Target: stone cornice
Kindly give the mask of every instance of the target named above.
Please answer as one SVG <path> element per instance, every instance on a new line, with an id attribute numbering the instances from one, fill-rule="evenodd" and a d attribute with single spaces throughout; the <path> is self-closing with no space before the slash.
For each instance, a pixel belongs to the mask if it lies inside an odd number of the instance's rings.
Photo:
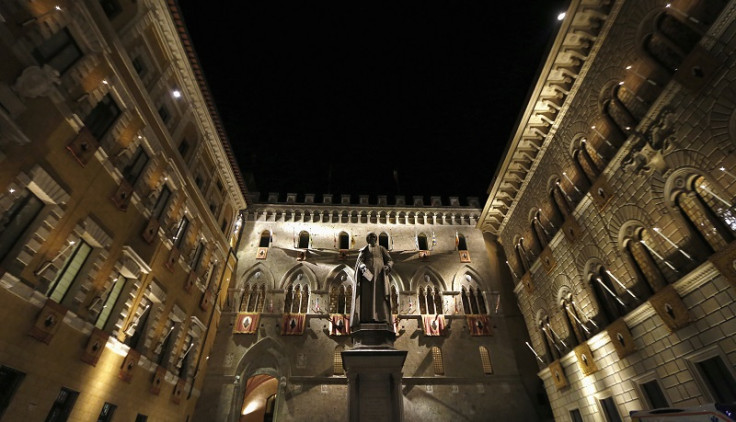
<path id="1" fill-rule="evenodd" d="M 560 30 L 551 48 L 546 61 L 540 72 L 539 80 L 531 93 L 527 107 L 520 116 L 517 128 L 509 142 L 504 154 L 504 160 L 498 167 L 488 191 L 489 195 L 479 222 L 479 229 L 498 235 L 511 213 L 520 194 L 528 184 L 535 169 L 557 130 L 558 126 L 592 61 L 605 38 L 601 34 L 607 31 L 621 3 L 615 4 L 610 12 L 605 10 L 610 3 L 604 0 L 590 1 L 573 0 L 562 23 Z"/>

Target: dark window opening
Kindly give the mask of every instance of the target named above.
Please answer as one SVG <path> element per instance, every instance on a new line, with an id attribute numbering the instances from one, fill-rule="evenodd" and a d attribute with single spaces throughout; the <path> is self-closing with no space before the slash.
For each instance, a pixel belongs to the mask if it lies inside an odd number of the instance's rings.
<path id="1" fill-rule="evenodd" d="M 1 417 L 9 405 L 12 398 L 19 386 L 25 376 L 24 373 L 8 367 L 0 365 L 0 417 Z"/>
<path id="2" fill-rule="evenodd" d="M 265 231 L 261 233 L 261 235 L 259 245 L 259 247 L 266 247 L 266 248 L 270 246 L 271 238 L 271 236 L 270 231 Z"/>
<path id="3" fill-rule="evenodd" d="M 297 247 L 302 249 L 306 249 L 309 248 L 310 238 L 310 234 L 306 231 L 301 231 L 299 234 L 298 243 Z"/>
<path id="4" fill-rule="evenodd" d="M 186 139 L 182 139 L 178 147 L 178 151 L 182 158 L 186 158 L 186 155 L 189 149 L 189 144 L 187 140 Z"/>
<path id="5" fill-rule="evenodd" d="M 85 126 L 88 128 L 95 138 L 99 139 L 103 137 L 113 124 L 121 113 L 118 106 L 109 94 L 100 100 L 87 116 L 84 121 Z"/>
<path id="6" fill-rule="evenodd" d="M 458 234 L 458 242 L 457 246 L 458 250 L 462 251 L 467 250 L 467 245 L 465 237 L 461 234 Z"/>
<path id="7" fill-rule="evenodd" d="M 429 249 L 428 246 L 427 236 L 423 233 L 422 233 L 417 236 L 417 241 L 418 249 L 421 250 L 425 251 Z"/>
<path id="8" fill-rule="evenodd" d="M 572 409 L 570 412 L 570 417 L 572 422 L 583 422 L 583 420 L 580 412 L 579 409 Z"/>
<path id="9" fill-rule="evenodd" d="M 641 389 L 642 389 L 651 408 L 652 409 L 665 408 L 670 406 L 664 394 L 656 380 L 652 380 L 641 385 Z"/>
<path id="10" fill-rule="evenodd" d="M 100 0 L 100 4 L 104 12 L 108 19 L 112 19 L 119 15 L 122 11 L 122 8 L 118 0 Z"/>
<path id="11" fill-rule="evenodd" d="M 63 422 L 67 420 L 79 395 L 78 392 L 62 387 L 46 418 L 46 422 Z"/>
<path id="12" fill-rule="evenodd" d="M 57 32 L 47 39 L 32 52 L 33 56 L 42 64 L 47 64 L 54 68 L 63 74 L 77 62 L 83 55 L 81 50 L 72 37 L 68 29 L 64 28 Z"/>
<path id="13" fill-rule="evenodd" d="M 140 57 L 137 57 L 132 60 L 133 67 L 140 78 L 144 77 L 147 72 L 147 69 L 142 60 Z"/>
<path id="14" fill-rule="evenodd" d="M 389 235 L 384 232 L 379 235 L 378 241 L 379 245 L 380 245 L 386 248 L 386 249 L 390 249 L 389 246 Z"/>
<path id="15" fill-rule="evenodd" d="M 139 145 L 133 158 L 130 162 L 123 170 L 123 178 L 131 184 L 134 184 L 142 173 L 149 159 L 149 158 L 143 147 Z"/>
<path id="16" fill-rule="evenodd" d="M 168 123 L 168 122 L 170 118 L 171 117 L 169 112 L 165 105 L 161 105 L 158 110 L 158 113 L 162 120 L 164 124 Z"/>
<path id="17" fill-rule="evenodd" d="M 604 414 L 607 422 L 622 422 L 621 418 L 619 414 L 614 401 L 612 397 L 610 397 L 600 400 L 600 404 Z"/>
<path id="18" fill-rule="evenodd" d="M 705 382 L 715 401 L 719 403 L 731 403 L 736 402 L 736 381 L 724 362 L 720 357 L 717 356 L 697 363 L 697 366 Z"/>
<path id="19" fill-rule="evenodd" d="M 155 219 L 160 220 L 165 209 L 168 203 L 171 193 L 170 189 L 165 185 L 162 189 L 160 193 L 154 208 L 152 211 L 152 217 Z"/>
<path id="20" fill-rule="evenodd" d="M 25 189 L 22 193 L 22 196 L 16 200 L 12 206 L 4 213 L 0 219 L 0 263 L 4 260 L 25 232 L 41 211 L 45 204 L 29 190 Z"/>
<path id="21" fill-rule="evenodd" d="M 344 250 L 345 250 L 349 249 L 350 245 L 350 236 L 345 232 L 341 232 L 339 235 L 339 249 Z"/>
<path id="22" fill-rule="evenodd" d="M 98 418 L 98 422 L 108 422 L 112 420 L 115 411 L 117 407 L 116 405 L 109 403 L 106 402 L 103 406 L 100 413 Z"/>

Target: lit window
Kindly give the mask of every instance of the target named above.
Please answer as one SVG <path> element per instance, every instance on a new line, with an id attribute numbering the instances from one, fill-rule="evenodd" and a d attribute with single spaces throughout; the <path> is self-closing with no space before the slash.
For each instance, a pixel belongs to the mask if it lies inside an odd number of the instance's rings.
<path id="1" fill-rule="evenodd" d="M 104 299 L 104 303 L 95 323 L 95 326 L 100 329 L 104 329 L 106 323 L 112 311 L 115 307 L 125 284 L 125 278 L 119 275 L 114 281 L 107 294 L 106 298 Z"/>
<path id="2" fill-rule="evenodd" d="M 442 352 L 440 348 L 434 345 L 431 350 L 432 354 L 433 362 L 434 375 L 443 375 L 445 374 L 443 362 Z"/>
<path id="3" fill-rule="evenodd" d="M 493 374 L 493 370 L 490 356 L 489 352 L 487 348 L 483 346 L 479 346 L 479 351 L 484 374 L 488 375 Z"/>
<path id="4" fill-rule="evenodd" d="M 63 267 L 52 284 L 47 294 L 50 298 L 58 303 L 62 301 L 76 279 L 92 250 L 91 246 L 83 240 L 80 240 L 72 253 L 66 261 Z"/>
<path id="5" fill-rule="evenodd" d="M 186 236 L 188 229 L 189 225 L 189 221 L 185 215 L 180 221 L 177 227 L 175 235 L 173 239 L 173 243 L 176 248 L 180 248 Z"/>
<path id="6" fill-rule="evenodd" d="M 333 375 L 337 376 L 344 375 L 344 370 L 342 358 L 342 354 L 341 353 L 343 349 L 342 346 L 337 346 L 334 351 L 333 364 Z"/>

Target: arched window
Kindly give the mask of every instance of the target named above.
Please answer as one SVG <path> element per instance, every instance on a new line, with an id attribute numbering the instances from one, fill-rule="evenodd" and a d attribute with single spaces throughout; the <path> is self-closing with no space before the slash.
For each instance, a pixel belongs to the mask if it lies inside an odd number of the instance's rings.
<path id="1" fill-rule="evenodd" d="M 559 180 L 555 182 L 555 183 L 550 193 L 551 200 L 555 210 L 563 219 L 567 219 L 572 213 L 572 209 L 570 204 L 571 200 L 568 196 L 562 189 Z"/>
<path id="2" fill-rule="evenodd" d="M 427 235 L 423 233 L 419 233 L 421 234 L 418 234 L 416 239 L 417 241 L 417 248 L 422 251 L 430 250 L 429 249 Z"/>
<path id="3" fill-rule="evenodd" d="M 643 48 L 646 54 L 659 65 L 671 73 L 676 71 L 686 56 L 700 39 L 700 35 L 692 29 L 680 22 L 674 17 L 663 11 L 655 18 L 653 32 L 646 35 L 643 40 Z"/>
<path id="4" fill-rule="evenodd" d="M 489 375 L 493 374 L 493 369 L 491 361 L 490 354 L 488 350 L 485 346 L 479 346 L 479 352 L 481 360 L 483 371 L 485 375 Z"/>
<path id="5" fill-rule="evenodd" d="M 350 249 L 350 235 L 342 230 L 339 235 L 339 241 L 338 245 L 340 250 L 346 250 Z"/>
<path id="6" fill-rule="evenodd" d="M 518 263 L 522 266 L 522 273 L 526 273 L 530 269 L 531 265 L 530 259 L 528 253 L 528 252 L 524 246 L 524 239 L 520 238 L 517 242 L 515 249 Z"/>
<path id="7" fill-rule="evenodd" d="M 306 281 L 302 281 L 303 275 L 299 274 L 295 282 L 290 283 L 287 287 L 285 294 L 284 309 L 284 313 L 308 313 L 309 307 L 310 290 Z"/>
<path id="8" fill-rule="evenodd" d="M 299 234 L 297 248 L 303 249 L 307 249 L 310 247 L 310 243 L 311 239 L 309 232 L 305 231 L 301 231 Z"/>
<path id="9" fill-rule="evenodd" d="M 572 295 L 570 294 L 561 300 L 561 308 L 563 316 L 563 319 L 568 329 L 571 334 L 568 338 L 572 343 L 573 346 L 584 342 L 590 334 L 589 329 L 582 321 L 579 316 L 576 309 L 572 304 Z"/>
<path id="10" fill-rule="evenodd" d="M 383 232 L 379 234 L 378 241 L 379 244 L 388 250 L 393 249 L 389 247 L 390 243 L 388 234 L 384 232 Z"/>
<path id="11" fill-rule="evenodd" d="M 594 149 L 591 154 L 590 146 L 587 142 L 587 138 L 582 138 L 578 147 L 573 152 L 573 156 L 574 160 L 580 168 L 590 184 L 591 184 L 597 179 L 600 174 L 601 168 L 605 166 L 603 158 Z"/>
<path id="12" fill-rule="evenodd" d="M 266 230 L 264 230 L 261 234 L 259 243 L 259 247 L 264 248 L 266 248 L 270 247 L 271 239 L 271 235 L 270 231 Z"/>
<path id="13" fill-rule="evenodd" d="M 346 315 L 350 314 L 352 289 L 349 284 L 350 283 L 345 282 L 345 278 L 343 278 L 342 283 L 338 282 L 333 282 L 330 291 L 330 297 L 329 312 L 335 314 L 342 314 Z"/>
<path id="14" fill-rule="evenodd" d="M 431 350 L 432 352 L 433 363 L 434 375 L 444 375 L 445 373 L 444 369 L 442 352 L 440 348 L 434 345 Z"/>
<path id="15" fill-rule="evenodd" d="M 303 290 L 303 291 L 300 297 L 300 304 L 299 313 L 305 314 L 308 312 L 309 296 L 310 292 L 309 290 L 309 286 L 305 284 Z"/>
<path id="16" fill-rule="evenodd" d="M 532 219 L 531 224 L 531 228 L 532 234 L 536 242 L 539 246 L 540 250 L 545 248 L 548 244 L 548 237 L 546 233 L 546 229 L 542 226 L 536 214 Z M 539 213 L 537 210 L 537 214 Z"/>
<path id="17" fill-rule="evenodd" d="M 688 183 L 688 191 L 683 191 L 676 194 L 675 202 L 691 225 L 713 251 L 718 251 L 734 240 L 734 232 L 736 232 L 736 216 L 733 211 L 733 206 L 729 201 L 727 195 L 723 193 L 721 189 L 701 176 L 695 176 Z"/>
<path id="18" fill-rule="evenodd" d="M 596 273 L 591 274 L 589 279 L 593 289 L 594 294 L 599 310 L 598 316 L 602 319 L 606 326 L 626 314 L 626 307 L 625 303 L 618 293 L 612 281 L 604 267 L 600 267 Z"/>
<path id="19" fill-rule="evenodd" d="M 463 310 L 465 314 L 471 314 L 472 312 L 471 306 L 470 303 L 470 299 L 468 295 L 468 293 L 465 286 L 464 285 L 461 289 L 461 298 L 463 306 Z"/>
<path id="20" fill-rule="evenodd" d="M 635 272 L 640 280 L 647 281 L 645 284 L 637 289 L 641 295 L 648 296 L 664 287 L 667 284 L 665 278 L 652 255 L 654 252 L 662 262 L 663 257 L 653 249 L 658 242 L 654 242 L 651 238 L 648 231 L 640 227 L 632 230 L 631 236 L 624 237 L 624 247 L 634 265 Z M 671 265 L 666 259 L 663 263 Z"/>
<path id="21" fill-rule="evenodd" d="M 443 313 L 443 306 L 442 295 L 438 287 L 433 283 L 431 278 L 429 275 L 425 275 L 425 283 L 419 287 L 418 294 L 418 300 L 420 312 L 422 314 L 439 314 Z"/>
<path id="22" fill-rule="evenodd" d="M 547 363 L 551 363 L 556 360 L 560 358 L 561 353 L 561 349 L 557 344 L 552 336 L 552 334 L 548 328 L 549 323 L 549 319 L 547 316 L 543 316 L 538 322 L 539 331 L 543 341 L 545 348 L 547 360 Z"/>

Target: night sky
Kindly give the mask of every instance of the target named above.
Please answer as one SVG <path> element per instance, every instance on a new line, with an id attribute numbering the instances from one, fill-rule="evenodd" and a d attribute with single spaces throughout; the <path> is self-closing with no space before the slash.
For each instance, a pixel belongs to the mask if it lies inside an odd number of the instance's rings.
<path id="1" fill-rule="evenodd" d="M 406 195 L 476 196 L 484 200 L 498 161 L 516 124 L 545 54 L 558 29 L 557 15 L 566 9 L 567 0 L 496 2 L 393 3 L 353 2 L 330 4 L 323 2 L 207 2 L 200 0 L 180 0 L 180 7 L 243 174 L 253 174 L 256 191 L 265 192 L 332 193 Z"/>

